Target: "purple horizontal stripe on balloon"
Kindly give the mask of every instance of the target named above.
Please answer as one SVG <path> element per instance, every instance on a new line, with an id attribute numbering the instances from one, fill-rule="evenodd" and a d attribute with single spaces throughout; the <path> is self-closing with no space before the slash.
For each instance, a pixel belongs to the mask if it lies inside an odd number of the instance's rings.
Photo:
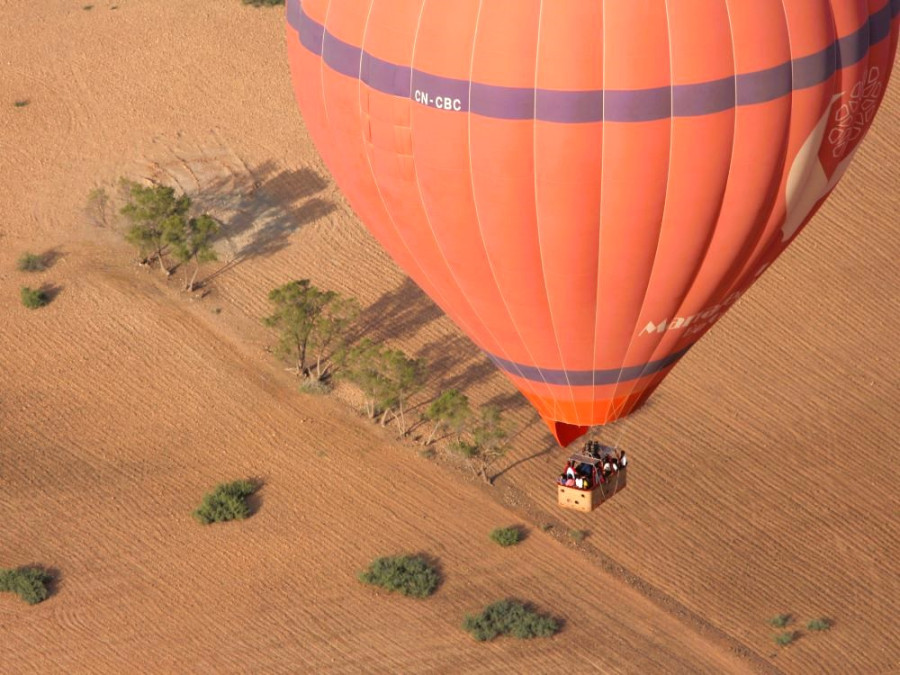
<path id="1" fill-rule="evenodd" d="M 893 0 L 871 16 L 860 29 L 816 53 L 764 70 L 701 83 L 636 90 L 568 91 L 497 86 L 434 75 L 382 60 L 328 33 L 323 26 L 304 13 L 299 0 L 287 0 L 287 21 L 298 33 L 301 44 L 309 51 L 322 57 L 326 65 L 337 72 L 360 80 L 377 91 L 415 100 L 419 103 L 501 119 L 537 120 L 562 123 L 615 122 L 641 122 L 674 117 L 691 117 L 715 113 L 735 107 L 763 103 L 824 82 L 838 69 L 852 65 L 864 58 L 870 47 L 889 37 L 892 19 L 900 13 L 900 0 Z"/>
<path id="2" fill-rule="evenodd" d="M 594 386 L 619 384 L 657 373 L 674 364 L 689 351 L 692 345 L 662 359 L 641 365 L 625 367 L 620 369 L 594 370 L 568 370 L 541 368 L 512 362 L 488 353 L 487 355 L 498 368 L 514 376 L 533 381 L 562 386 Z"/>

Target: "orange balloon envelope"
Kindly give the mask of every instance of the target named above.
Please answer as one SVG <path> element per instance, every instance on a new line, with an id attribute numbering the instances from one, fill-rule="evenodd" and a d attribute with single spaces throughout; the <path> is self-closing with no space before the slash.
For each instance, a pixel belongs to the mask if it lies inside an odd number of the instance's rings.
<path id="1" fill-rule="evenodd" d="M 487 354 L 533 404 L 563 446 L 597 425 L 625 416 L 645 400 L 676 363 L 785 249 L 839 181 L 880 105 L 892 66 L 900 29 L 900 0 L 287 0 L 287 42 L 295 93 L 308 130 L 341 189 L 365 224 L 396 261 Z"/>

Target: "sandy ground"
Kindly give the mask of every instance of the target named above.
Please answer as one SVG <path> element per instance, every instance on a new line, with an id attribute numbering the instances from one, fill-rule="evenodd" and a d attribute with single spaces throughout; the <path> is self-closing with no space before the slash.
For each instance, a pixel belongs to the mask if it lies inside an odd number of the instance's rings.
<path id="1" fill-rule="evenodd" d="M 0 567 L 41 563 L 57 574 L 50 600 L 34 607 L 0 596 L 0 672 L 566 672 L 573 668 L 606 672 L 900 672 L 898 556 L 900 552 L 896 423 L 900 416 L 897 214 L 900 210 L 900 86 L 893 82 L 881 116 L 837 193 L 798 242 L 676 370 L 643 411 L 600 435 L 630 450 L 630 488 L 594 515 L 557 511 L 551 484 L 562 456 L 522 399 L 435 307 L 400 274 L 350 213 L 310 144 L 290 93 L 280 10 L 252 10 L 234 2 L 117 0 L 82 9 L 81 2 L 0 0 L 0 550 Z M 372 426 L 336 397 L 317 398 L 295 394 L 291 377 L 265 352 L 272 339 L 260 325 L 268 289 L 300 276 L 361 299 L 371 334 L 432 361 L 433 388 L 460 386 L 476 401 L 502 404 L 521 430 L 492 490 Z M 83 211 L 88 191 L 124 176 L 176 184 L 229 223 L 209 297 L 193 300 L 140 267 L 116 233 L 92 224 Z M 506 596 L 520 597 L 563 619 L 566 630 L 548 641 L 476 643 L 458 627 L 464 614 Z M 355 582 L 355 575 L 373 556 L 418 551 L 438 559 L 445 581 L 427 602 L 384 595 Z M 263 480 L 255 516 L 241 523 L 201 529 L 188 515 L 201 494 L 218 481 L 247 476 Z M 820 615 L 833 619 L 833 628 L 778 651 L 767 618 L 791 612 L 797 628 Z M 36 313 L 20 306 L 18 287 L 44 283 L 53 286 L 54 302 Z M 25 250 L 55 252 L 52 268 L 33 277 L 15 270 L 15 260 Z M 501 549 L 486 539 L 492 527 L 519 523 L 529 534 L 519 548 Z M 590 533 L 578 546 L 566 534 L 576 528 Z M 335 485 L 334 471 L 354 476 Z"/>

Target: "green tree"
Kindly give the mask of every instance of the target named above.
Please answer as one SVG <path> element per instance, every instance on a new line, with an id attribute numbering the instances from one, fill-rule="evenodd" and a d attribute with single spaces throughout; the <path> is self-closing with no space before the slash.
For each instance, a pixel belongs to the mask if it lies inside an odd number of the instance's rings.
<path id="1" fill-rule="evenodd" d="M 275 349 L 278 356 L 294 362 L 297 373 L 303 376 L 321 379 L 327 375 L 327 365 L 323 370 L 323 363 L 343 339 L 347 328 L 358 312 L 356 301 L 343 298 L 337 292 L 320 290 L 307 279 L 287 283 L 271 291 L 268 297 L 273 306 L 273 313 L 263 319 L 264 324 L 279 331 L 279 341 Z M 307 364 L 310 352 L 316 357 L 316 369 L 313 375 Z"/>
<path id="2" fill-rule="evenodd" d="M 492 485 L 493 479 L 488 473 L 488 469 L 492 464 L 505 455 L 509 447 L 508 442 L 508 433 L 501 412 L 493 406 L 486 406 L 481 409 L 478 419 L 470 428 L 471 442 L 459 441 L 453 447 L 468 460 L 474 473 L 481 476 L 485 482 Z"/>
<path id="3" fill-rule="evenodd" d="M 26 252 L 20 256 L 17 262 L 17 268 L 19 271 L 36 272 L 44 271 L 47 267 L 47 262 L 44 256 L 28 252 Z"/>
<path id="4" fill-rule="evenodd" d="M 22 304 L 27 308 L 32 309 L 37 309 L 46 306 L 50 301 L 49 295 L 42 289 L 34 289 L 27 286 L 20 287 L 20 296 Z"/>
<path id="5" fill-rule="evenodd" d="M 30 606 L 41 602 L 47 598 L 49 593 L 46 585 L 51 581 L 51 577 L 43 569 L 32 567 L 22 567 L 15 569 L 0 569 L 0 592 L 14 592 Z"/>
<path id="6" fill-rule="evenodd" d="M 386 411 L 392 403 L 393 388 L 383 371 L 382 363 L 383 357 L 383 350 L 371 340 L 366 338 L 345 352 L 342 358 L 341 376 L 361 388 L 365 396 L 365 409 L 369 418 L 373 419 L 377 413 Z"/>
<path id="7" fill-rule="evenodd" d="M 398 421 L 401 436 L 405 436 L 408 430 L 405 418 L 405 405 L 411 395 L 419 391 L 424 383 L 427 371 L 425 362 L 421 359 L 410 358 L 403 352 L 399 350 L 386 350 L 384 357 L 384 363 L 388 379 L 394 384 L 396 407 L 399 414 L 394 414 Z"/>
<path id="8" fill-rule="evenodd" d="M 143 258 L 142 263 L 147 264 L 158 261 L 162 271 L 168 275 L 170 271 L 165 267 L 164 256 L 167 245 L 165 233 L 168 229 L 177 228 L 188 212 L 191 204 L 191 199 L 184 195 L 176 196 L 173 188 L 157 185 L 148 187 L 123 179 L 122 186 L 126 193 L 128 200 L 120 212 L 130 223 L 125 235 L 127 240 L 138 248 Z"/>
<path id="9" fill-rule="evenodd" d="M 185 290 L 194 291 L 196 277 L 201 263 L 214 261 L 218 258 L 212 246 L 213 239 L 220 229 L 219 223 L 211 215 L 203 214 L 197 217 L 187 218 L 174 216 L 166 219 L 163 226 L 163 240 L 171 249 L 173 257 L 182 265 L 194 260 L 193 274 L 188 281 L 186 267 L 184 277 Z"/>
<path id="10" fill-rule="evenodd" d="M 315 368 L 312 372 L 316 381 L 322 381 L 330 377 L 335 354 L 342 353 L 346 346 L 348 329 L 358 316 L 360 311 L 358 301 L 353 298 L 345 298 L 334 292 L 331 299 L 325 306 L 314 323 L 314 327 L 309 336 L 308 350 L 315 360 Z"/>
<path id="11" fill-rule="evenodd" d="M 373 418 L 380 412 L 382 427 L 386 424 L 389 413 L 395 410 L 401 434 L 405 434 L 407 430 L 405 419 L 405 404 L 409 397 L 421 388 L 427 371 L 423 360 L 411 359 L 402 351 L 382 348 L 366 338 L 347 352 L 342 376 L 360 386 L 366 397 L 366 410 L 369 417 Z"/>
<path id="12" fill-rule="evenodd" d="M 440 428 L 447 427 L 456 434 L 456 443 L 460 441 L 459 437 L 471 415 L 471 410 L 467 396 L 454 388 L 444 392 L 430 404 L 423 417 L 434 424 L 430 433 L 422 445 L 430 445 Z"/>

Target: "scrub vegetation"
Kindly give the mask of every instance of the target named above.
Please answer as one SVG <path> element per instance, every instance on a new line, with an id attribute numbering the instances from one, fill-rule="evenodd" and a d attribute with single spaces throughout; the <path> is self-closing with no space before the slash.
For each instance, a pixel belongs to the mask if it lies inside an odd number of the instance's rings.
<path id="1" fill-rule="evenodd" d="M 49 294 L 42 289 L 34 289 L 24 285 L 20 290 L 21 303 L 27 308 L 32 309 L 37 309 L 46 306 L 50 300 Z"/>
<path id="2" fill-rule="evenodd" d="M 506 527 L 504 528 L 495 528 L 490 534 L 490 539 L 501 546 L 508 547 L 517 544 L 522 540 L 523 536 L 521 529 L 517 527 Z"/>
<path id="3" fill-rule="evenodd" d="M 239 480 L 230 483 L 218 485 L 213 491 L 205 495 L 200 506 L 193 512 L 193 516 L 202 524 L 244 519 L 250 515 L 250 509 L 246 499 L 255 492 L 257 488 L 252 482 L 245 480 Z"/>
<path id="4" fill-rule="evenodd" d="M 471 633 L 477 641 L 489 641 L 500 635 L 507 635 L 521 639 L 552 636 L 561 629 L 559 622 L 550 616 L 539 614 L 528 605 L 516 600 L 506 599 L 487 606 L 478 615 L 467 615 L 463 623 L 463 629 Z"/>
<path id="5" fill-rule="evenodd" d="M 17 260 L 17 270 L 25 272 L 39 272 L 47 269 L 47 262 L 44 256 L 28 252 L 26 252 Z"/>
<path id="6" fill-rule="evenodd" d="M 817 632 L 826 631 L 830 629 L 832 624 L 831 620 L 823 617 L 811 620 L 806 625 L 807 629 L 811 631 Z"/>
<path id="7" fill-rule="evenodd" d="M 435 591 L 440 581 L 440 577 L 435 567 L 422 557 L 402 555 L 378 558 L 371 562 L 368 569 L 358 574 L 359 580 L 364 583 L 381 587 L 391 592 L 397 592 L 403 595 L 422 598 L 429 596 Z"/>
<path id="8" fill-rule="evenodd" d="M 788 632 L 783 632 L 775 635 L 774 640 L 778 646 L 783 647 L 790 645 L 792 643 L 797 639 L 798 635 L 797 631 L 790 631 Z"/>
<path id="9" fill-rule="evenodd" d="M 30 605 L 40 603 L 48 597 L 47 584 L 50 580 L 50 576 L 43 569 L 31 567 L 22 567 L 14 569 L 0 569 L 0 592 L 11 592 L 16 594 L 25 602 Z"/>

